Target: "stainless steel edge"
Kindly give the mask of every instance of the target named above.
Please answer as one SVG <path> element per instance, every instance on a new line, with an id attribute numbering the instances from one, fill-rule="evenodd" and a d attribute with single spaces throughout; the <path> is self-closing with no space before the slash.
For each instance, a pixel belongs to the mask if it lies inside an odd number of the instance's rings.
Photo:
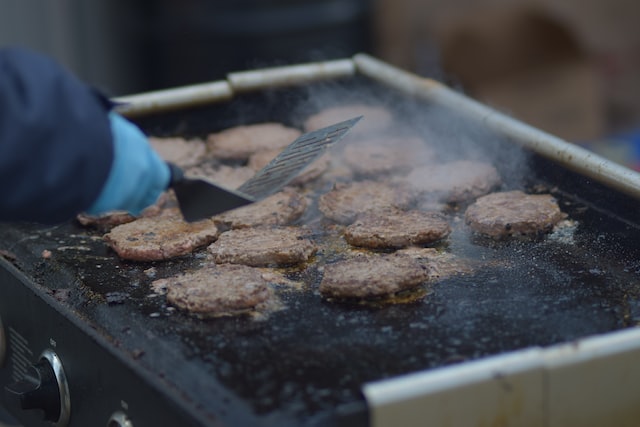
<path id="1" fill-rule="evenodd" d="M 519 427 L 524 426 L 542 426 L 544 411 L 543 391 L 544 381 L 540 354 L 542 349 L 534 348 L 472 362 L 393 378 L 366 384 L 363 389 L 370 410 L 370 423 L 371 427 L 400 425 L 404 427 L 415 427 L 427 425 L 452 427 L 461 426 L 469 427 L 499 425 Z"/>
<path id="2" fill-rule="evenodd" d="M 129 117 L 144 115 L 164 111 L 190 107 L 205 104 L 221 102 L 229 100 L 233 97 L 233 92 L 231 87 L 227 81 L 216 81 L 205 83 L 174 88 L 113 98 L 112 101 L 118 104 L 115 108 L 117 112 Z"/>
<path id="3" fill-rule="evenodd" d="M 61 361 L 57 354 L 52 349 L 45 349 L 39 358 L 46 359 L 50 364 L 55 376 L 58 388 L 60 403 L 60 415 L 58 420 L 52 424 L 56 427 L 66 427 L 69 423 L 71 412 L 71 402 L 68 383 Z"/>
<path id="4" fill-rule="evenodd" d="M 543 156 L 551 159 L 566 167 L 635 198 L 640 198 L 640 173 L 613 162 L 579 146 L 561 139 L 508 116 L 451 89 L 435 80 L 424 78 L 392 66 L 366 54 L 357 54 L 353 58 L 359 73 L 409 94 L 417 96 L 438 105 L 442 105 L 478 121 L 489 128 L 512 139 L 516 142 Z"/>
<path id="5" fill-rule="evenodd" d="M 117 104 L 116 111 L 128 117 L 132 117 L 206 104 L 228 101 L 233 98 L 236 92 L 245 92 L 284 86 L 300 85 L 312 82 L 352 76 L 355 74 L 355 65 L 350 58 L 327 61 L 261 69 L 231 73 L 223 80 L 124 96 L 111 99 Z"/>
<path id="6" fill-rule="evenodd" d="M 355 65 L 351 59 L 341 59 L 337 60 L 309 63 L 237 72 L 228 74 L 227 79 L 234 92 L 241 92 L 252 91 L 290 85 L 299 85 L 317 81 L 353 76 L 355 73 Z"/>
<path id="7" fill-rule="evenodd" d="M 545 348 L 534 348 L 479 360 L 366 384 L 363 389 L 370 410 L 370 426 L 375 427 L 398 425 L 406 427 L 429 425 L 455 427 L 478 427 L 490 425 L 541 427 L 637 426 L 640 415 L 640 407 L 637 400 L 640 395 L 640 328 L 633 328 Z"/>

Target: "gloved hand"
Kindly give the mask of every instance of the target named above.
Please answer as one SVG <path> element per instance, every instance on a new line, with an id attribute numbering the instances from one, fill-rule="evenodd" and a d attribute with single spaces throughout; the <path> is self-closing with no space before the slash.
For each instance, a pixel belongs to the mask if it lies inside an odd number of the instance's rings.
<path id="1" fill-rule="evenodd" d="M 86 212 L 95 215 L 109 211 L 118 210 L 125 210 L 135 215 L 139 214 L 143 209 L 154 203 L 162 192 L 167 189 L 170 178 L 170 172 L 168 166 L 152 148 L 146 137 L 139 128 L 116 113 L 111 112 L 109 118 L 114 144 L 114 157 L 109 175 L 98 198 Z"/>

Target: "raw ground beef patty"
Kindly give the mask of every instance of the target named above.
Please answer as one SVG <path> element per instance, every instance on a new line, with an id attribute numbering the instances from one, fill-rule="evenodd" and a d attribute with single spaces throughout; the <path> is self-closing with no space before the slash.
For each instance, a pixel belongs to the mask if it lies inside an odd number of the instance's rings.
<path id="1" fill-rule="evenodd" d="M 208 249 L 216 263 L 223 263 L 242 264 L 252 266 L 287 265 L 304 262 L 314 255 L 317 249 L 311 241 L 305 238 L 307 230 L 301 227 L 280 227 L 278 228 L 247 228 L 227 231 L 221 234 L 218 240 L 210 245 Z"/>
<path id="2" fill-rule="evenodd" d="M 443 215 L 433 212 L 389 210 L 387 211 L 366 213 L 361 215 L 350 225 L 346 229 L 344 234 L 346 241 L 352 245 L 370 248 L 396 248 L 433 243 L 446 237 L 451 231 L 450 225 Z"/>
<path id="3" fill-rule="evenodd" d="M 191 223 L 185 222 L 182 217 L 177 215 L 149 218 L 140 218 L 132 222 L 115 227 L 108 233 L 104 235 L 104 240 L 121 258 L 136 261 L 154 261 L 168 259 L 188 254 L 200 247 L 208 245 L 218 237 L 218 230 L 213 221 L 208 219 Z"/>
<path id="4" fill-rule="evenodd" d="M 416 287 L 427 280 L 429 276 L 427 268 L 411 257 L 397 254 L 384 254 L 378 255 L 371 254 L 356 257 L 330 264 L 325 266 L 322 280 L 319 287 L 320 293 L 326 297 L 351 298 L 367 299 L 385 296 Z"/>
<path id="5" fill-rule="evenodd" d="M 160 284 L 166 288 L 167 302 L 179 308 L 202 317 L 214 317 L 235 315 L 258 309 L 262 306 L 267 305 L 274 297 L 274 292 L 263 278 L 260 270 L 241 265 L 222 264 L 224 265 L 209 265 L 195 271 L 182 274 L 154 282 L 151 287 L 157 288 Z"/>
<path id="6" fill-rule="evenodd" d="M 482 235 L 497 239 L 516 237 L 534 238 L 551 231 L 556 224 L 567 216 L 559 208 L 555 199 L 550 194 L 534 195 L 529 195 L 519 191 L 504 192 L 494 193 L 478 198 L 475 203 L 468 207 L 465 214 L 465 220 L 472 230 Z"/>

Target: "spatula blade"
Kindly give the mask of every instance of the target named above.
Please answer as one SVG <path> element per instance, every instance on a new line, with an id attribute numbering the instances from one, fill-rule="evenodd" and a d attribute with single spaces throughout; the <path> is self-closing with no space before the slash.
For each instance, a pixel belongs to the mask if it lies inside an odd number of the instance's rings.
<path id="1" fill-rule="evenodd" d="M 238 188 L 239 192 L 253 197 L 257 199 L 261 199 L 277 192 L 292 180 L 308 165 L 325 152 L 327 148 L 339 141 L 363 116 L 359 116 L 346 121 L 342 122 L 301 135 L 255 175 Z"/>
<path id="2" fill-rule="evenodd" d="M 233 190 L 221 187 L 211 182 L 200 179 L 183 178 L 182 180 L 175 182 L 172 186 L 178 200 L 179 206 L 184 218 L 188 222 L 197 221 L 233 209 L 253 203 L 256 199 Z"/>

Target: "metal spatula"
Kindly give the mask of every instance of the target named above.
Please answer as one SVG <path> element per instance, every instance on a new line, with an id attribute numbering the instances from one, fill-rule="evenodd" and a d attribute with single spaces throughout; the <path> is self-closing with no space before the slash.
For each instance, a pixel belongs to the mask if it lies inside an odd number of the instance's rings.
<path id="1" fill-rule="evenodd" d="M 175 165 L 169 164 L 172 174 L 171 181 L 169 187 L 173 189 L 177 197 L 180 209 L 186 221 L 191 222 L 210 217 L 219 213 L 249 204 L 262 199 L 280 190 L 308 165 L 320 156 L 327 148 L 341 139 L 363 116 L 352 119 L 301 135 L 253 177 L 236 190 L 229 189 L 204 179 L 186 177 L 181 169 Z"/>

